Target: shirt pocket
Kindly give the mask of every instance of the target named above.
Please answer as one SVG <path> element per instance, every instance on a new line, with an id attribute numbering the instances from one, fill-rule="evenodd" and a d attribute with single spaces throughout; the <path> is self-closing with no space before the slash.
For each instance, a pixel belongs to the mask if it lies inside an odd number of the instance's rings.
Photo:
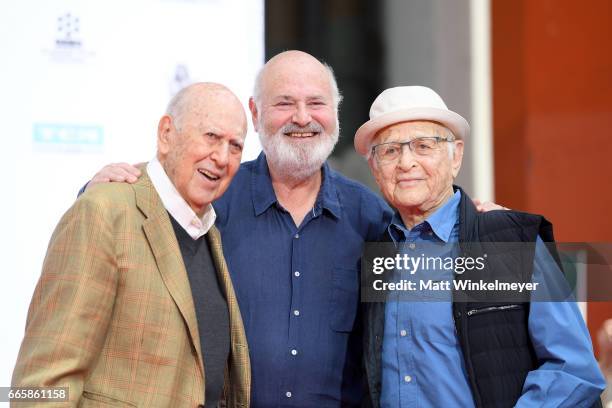
<path id="1" fill-rule="evenodd" d="M 353 330 L 359 304 L 359 269 L 351 268 L 334 267 L 332 274 L 331 307 L 331 321 L 330 323 L 332 330 L 339 332 L 350 332 Z"/>
<path id="2" fill-rule="evenodd" d="M 452 303 L 431 301 L 432 302 L 415 303 L 411 305 L 414 309 L 413 320 L 413 325 L 419 334 L 421 339 L 430 343 L 436 343 L 451 346 L 458 346 L 458 339 L 456 333 L 454 320 L 452 316 Z"/>

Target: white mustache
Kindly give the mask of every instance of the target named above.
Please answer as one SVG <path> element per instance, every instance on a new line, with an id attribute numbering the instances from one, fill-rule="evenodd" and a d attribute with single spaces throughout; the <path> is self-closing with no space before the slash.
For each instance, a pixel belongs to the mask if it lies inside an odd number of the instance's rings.
<path id="1" fill-rule="evenodd" d="M 323 128 L 318 122 L 312 122 L 306 126 L 302 127 L 296 125 L 292 123 L 286 125 L 281 129 L 280 133 L 323 133 Z"/>

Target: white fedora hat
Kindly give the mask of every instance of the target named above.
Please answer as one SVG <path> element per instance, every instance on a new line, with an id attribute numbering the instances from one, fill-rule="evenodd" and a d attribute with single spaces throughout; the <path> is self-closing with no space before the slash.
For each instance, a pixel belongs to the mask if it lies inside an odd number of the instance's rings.
<path id="1" fill-rule="evenodd" d="M 372 138 L 382 129 L 393 124 L 409 121 L 424 120 L 437 122 L 450 129 L 457 139 L 464 139 L 468 136 L 470 129 L 468 122 L 460 115 L 448 109 L 441 97 L 430 88 L 421 86 L 403 86 L 386 89 L 376 98 L 371 107 L 369 114 L 370 120 L 362 125 L 356 132 L 354 143 L 356 151 L 363 156 L 367 156 Z"/>

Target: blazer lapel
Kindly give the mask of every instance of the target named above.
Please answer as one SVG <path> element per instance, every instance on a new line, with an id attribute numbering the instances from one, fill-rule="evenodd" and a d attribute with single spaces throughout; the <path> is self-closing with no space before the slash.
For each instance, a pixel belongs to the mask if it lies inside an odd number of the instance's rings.
<path id="1" fill-rule="evenodd" d="M 209 243 L 212 257 L 214 261 L 218 279 L 228 304 L 229 315 L 230 319 L 232 349 L 235 350 L 236 346 L 245 347 L 247 343 L 241 315 L 229 271 L 223 253 L 220 234 L 217 228 L 213 225 L 206 235 Z"/>
<path id="2" fill-rule="evenodd" d="M 227 300 L 229 301 L 228 297 L 229 289 L 229 280 L 230 278 L 228 269 L 223 255 L 220 235 L 219 232 L 215 226 L 213 226 L 206 235 L 217 275 L 220 285 Z"/>
<path id="3" fill-rule="evenodd" d="M 193 344 L 198 356 L 199 364 L 203 376 L 204 374 L 203 359 L 194 304 L 187 274 L 178 243 L 167 212 L 164 207 L 144 168 L 143 175 L 134 186 L 137 204 L 147 219 L 143 223 L 143 230 L 150 245 L 163 281 L 184 319 L 190 334 Z"/>
<path id="4" fill-rule="evenodd" d="M 232 351 L 235 352 L 237 347 L 246 347 L 247 344 L 242 319 L 230 275 L 223 253 L 220 234 L 217 228 L 213 225 L 206 235 L 209 243 L 212 257 L 214 261 L 218 279 L 227 301 L 230 319 L 231 341 Z"/>
<path id="5" fill-rule="evenodd" d="M 251 373 L 249 355 L 246 337 L 240 312 L 227 265 L 224 258 L 223 253 L 220 234 L 216 227 L 213 226 L 206 235 L 214 262 L 219 282 L 226 297 L 229 312 L 230 324 L 231 348 L 231 354 L 228 366 L 226 372 L 226 379 L 224 387 L 224 394 L 229 397 L 227 406 L 238 407 L 248 406 L 250 398 Z"/>

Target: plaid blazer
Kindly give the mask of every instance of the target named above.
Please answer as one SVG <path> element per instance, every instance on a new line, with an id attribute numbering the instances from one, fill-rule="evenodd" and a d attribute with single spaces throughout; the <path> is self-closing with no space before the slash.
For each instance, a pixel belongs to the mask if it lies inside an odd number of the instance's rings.
<path id="1" fill-rule="evenodd" d="M 53 233 L 40 277 L 29 309 L 25 333 L 12 379 L 13 386 L 69 386 L 70 405 L 89 407 L 95 406 L 194 407 L 204 403 L 205 371 L 191 290 L 179 246 L 168 215 L 146 172 L 136 184 L 110 183 L 94 186 L 79 198 L 63 217 Z M 220 283 L 228 302 L 231 333 L 231 344 L 225 378 L 223 407 L 248 407 L 250 398 L 250 364 L 243 324 L 222 250 L 219 232 L 214 226 L 207 235 Z M 42 407 L 50 408 L 55 405 L 47 402 Z"/>

